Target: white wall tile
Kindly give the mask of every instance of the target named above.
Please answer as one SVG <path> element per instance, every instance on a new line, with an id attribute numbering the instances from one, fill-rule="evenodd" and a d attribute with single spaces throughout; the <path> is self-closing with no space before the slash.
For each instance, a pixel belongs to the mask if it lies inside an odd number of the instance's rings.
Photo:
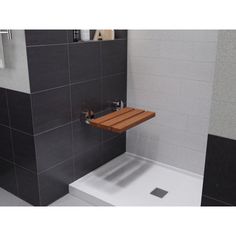
<path id="1" fill-rule="evenodd" d="M 194 99 L 205 100 L 205 101 L 210 99 L 212 91 L 212 84 L 210 83 L 199 81 L 186 80 L 182 80 L 180 92 L 182 97 L 186 98 Z"/>
<path id="2" fill-rule="evenodd" d="M 195 42 L 216 42 L 217 40 L 217 33 L 219 33 L 215 30 L 156 30 L 149 33 L 151 34 L 154 39 L 168 41 L 176 41 Z"/>
<path id="3" fill-rule="evenodd" d="M 151 30 L 129 30 L 128 35 L 129 39 L 152 39 L 153 37 L 153 31 Z"/>
<path id="4" fill-rule="evenodd" d="M 28 66 L 27 61 L 26 48 L 25 35 L 24 30 L 13 30 L 12 35 L 13 33 L 13 37 L 12 40 L 8 40 L 6 35 L 3 36 L 3 45 L 5 61 L 6 66 L 4 69 L 0 69 L 0 87 L 1 87 L 18 91 L 28 93 L 30 93 L 30 85 L 28 73 Z"/>
<path id="5" fill-rule="evenodd" d="M 173 41 L 164 41 L 161 43 L 160 50 L 160 57 L 168 58 L 172 59 L 181 60 L 191 60 L 193 56 L 193 51 L 192 53 L 193 47 L 193 46 L 192 42 Z"/>
<path id="6" fill-rule="evenodd" d="M 208 133 L 209 125 L 209 118 L 203 118 L 198 116 L 194 116 L 190 115 L 192 116 L 188 116 L 186 126 L 186 130 L 189 132 L 205 135 L 209 134 Z"/>
<path id="7" fill-rule="evenodd" d="M 216 65 L 215 78 L 213 89 L 212 103 L 210 123 L 210 133 L 216 135 L 221 136 L 232 139 L 236 139 L 236 63 L 236 32 L 231 30 L 219 31 L 219 35 Z"/>
<path id="8" fill-rule="evenodd" d="M 142 39 L 135 39 L 131 41 L 128 41 L 128 51 L 130 56 L 136 56 L 157 57 L 160 53 L 160 51 L 161 43 L 153 40 L 147 40 L 149 41 Z"/>
<path id="9" fill-rule="evenodd" d="M 169 59 L 157 58 L 139 57 L 135 57 L 129 56 L 128 61 L 128 73 L 136 73 L 152 75 L 158 75 L 175 77 L 188 79 L 208 82 L 212 82 L 214 74 L 214 63 L 207 63 L 188 61 L 184 61 Z"/>
<path id="10" fill-rule="evenodd" d="M 135 31 L 129 31 L 128 48 L 128 105 L 154 111 L 158 114 L 155 118 L 142 124 L 130 130 L 127 135 L 127 150 L 138 155 L 144 156 L 153 160 L 159 161 L 203 175 L 204 158 L 205 156 L 212 90 L 212 83 L 214 75 L 216 51 L 217 31 L 189 31 L 181 30 L 139 31 Z"/>
<path id="11" fill-rule="evenodd" d="M 215 62 L 216 58 L 216 51 L 217 43 L 215 42 L 208 42 L 210 43 L 202 42 L 197 42 L 193 43 L 193 50 L 192 54 L 193 60 L 207 62 Z"/>

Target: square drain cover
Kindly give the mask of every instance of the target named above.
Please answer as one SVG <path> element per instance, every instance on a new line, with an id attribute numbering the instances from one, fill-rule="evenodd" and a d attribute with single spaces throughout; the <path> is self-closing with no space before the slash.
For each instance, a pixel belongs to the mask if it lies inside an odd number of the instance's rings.
<path id="1" fill-rule="evenodd" d="M 149 194 L 151 194 L 160 198 L 162 198 L 169 192 L 164 190 L 163 189 L 157 188 L 156 188 Z"/>

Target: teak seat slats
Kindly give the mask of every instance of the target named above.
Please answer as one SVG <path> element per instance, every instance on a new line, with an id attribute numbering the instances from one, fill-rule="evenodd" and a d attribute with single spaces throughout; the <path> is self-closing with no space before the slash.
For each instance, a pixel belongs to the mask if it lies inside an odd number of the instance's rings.
<path id="1" fill-rule="evenodd" d="M 138 109 L 127 107 L 119 110 L 106 115 L 96 119 L 91 120 L 90 123 L 93 126 L 104 129 L 109 130 L 113 132 L 120 133 L 124 132 L 129 129 L 141 123 L 154 117 L 155 117 L 155 112 L 140 110 L 142 109 Z"/>

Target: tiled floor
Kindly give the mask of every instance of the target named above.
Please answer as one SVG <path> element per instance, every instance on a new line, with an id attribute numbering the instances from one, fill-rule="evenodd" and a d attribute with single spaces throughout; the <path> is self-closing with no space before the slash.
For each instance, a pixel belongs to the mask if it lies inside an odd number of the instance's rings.
<path id="1" fill-rule="evenodd" d="M 71 184 L 70 185 L 70 193 L 55 202 L 50 206 L 90 206 L 95 205 L 132 206 L 200 206 L 202 187 L 202 177 L 176 169 L 162 164 L 158 165 L 144 159 L 133 156 L 129 154 L 123 154 L 110 162 Z M 0 206 L 30 206 L 29 204 L 0 188 Z M 157 197 L 150 194 L 155 188 L 160 188 L 169 192 L 162 198 Z"/>
<path id="2" fill-rule="evenodd" d="M 10 193 L 1 188 L 0 189 L 0 206 L 31 206 L 30 204 L 22 200 Z M 65 196 L 51 204 L 51 206 L 89 206 L 91 205 L 85 202 L 69 194 L 65 195 Z"/>
<path id="3" fill-rule="evenodd" d="M 87 201 L 95 205 L 131 206 L 200 206 L 202 187 L 202 177 L 163 165 L 162 164 L 158 165 L 144 159 L 132 156 L 129 154 L 123 154 L 110 162 L 71 184 L 70 185 L 70 194 Z M 150 194 L 157 187 L 169 192 L 162 198 L 157 197 Z"/>
<path id="4" fill-rule="evenodd" d="M 69 194 L 68 194 L 63 197 L 59 199 L 50 205 L 51 206 L 90 206 L 92 205 L 82 200 L 80 200 L 80 199 Z"/>
<path id="5" fill-rule="evenodd" d="M 30 206 L 30 204 L 24 201 L 10 193 L 1 188 L 0 189 L 0 206 Z"/>

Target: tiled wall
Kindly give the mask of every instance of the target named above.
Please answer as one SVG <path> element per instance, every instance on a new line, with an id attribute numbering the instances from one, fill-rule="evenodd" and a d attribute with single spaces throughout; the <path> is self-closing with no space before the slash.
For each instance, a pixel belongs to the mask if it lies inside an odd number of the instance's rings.
<path id="1" fill-rule="evenodd" d="M 118 135 L 96 129 L 85 124 L 81 112 L 91 108 L 97 116 L 111 111 L 111 103 L 115 100 L 122 100 L 126 103 L 127 59 L 127 46 L 126 31 L 116 31 L 117 39 L 113 41 L 95 42 L 72 42 L 72 31 L 60 30 L 38 30 L 36 31 L 26 31 L 26 44 L 31 91 L 31 95 L 8 90 L 1 89 L 1 105 L 9 109 L 10 125 L 6 121 L 9 113 L 5 111 L 0 113 L 1 133 L 0 154 L 3 170 L 0 176 L 0 185 L 34 205 L 47 205 L 68 192 L 68 184 L 124 152 L 126 147 L 126 134 Z M 14 183 L 7 183 L 9 175 L 15 176 Z"/>
<path id="2" fill-rule="evenodd" d="M 217 31 L 191 30 L 183 31 L 185 30 L 130 30 L 128 37 L 128 105 L 147 109 L 157 112 L 157 117 L 129 131 L 127 135 L 127 151 L 139 155 L 202 175 L 204 167 L 210 109 L 215 62 L 217 41 Z"/>
<path id="3" fill-rule="evenodd" d="M 236 30 L 225 30 L 223 31 L 219 31 L 215 78 L 214 81 L 212 103 L 210 121 L 210 125 L 207 148 L 205 169 L 203 191 L 202 206 L 208 206 L 212 205 L 214 206 L 221 205 L 219 206 L 236 205 L 236 163 L 235 159 L 236 155 Z"/>
<path id="4" fill-rule="evenodd" d="M 224 137 L 236 140 L 236 30 L 227 30 L 225 31 L 219 31 L 216 70 L 213 89 L 212 105 L 211 110 L 211 115 L 209 133 L 215 135 Z"/>

